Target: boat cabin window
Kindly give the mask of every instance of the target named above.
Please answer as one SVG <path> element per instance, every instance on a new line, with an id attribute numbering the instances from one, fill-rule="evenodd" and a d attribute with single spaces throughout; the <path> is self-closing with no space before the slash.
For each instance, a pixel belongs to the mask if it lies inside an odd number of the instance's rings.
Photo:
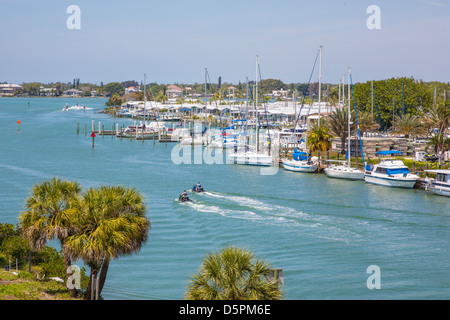
<path id="1" fill-rule="evenodd" d="M 377 167 L 376 171 L 374 172 L 378 173 L 382 173 L 386 174 L 387 170 L 386 172 L 386 168 L 381 167 Z"/>
<path id="2" fill-rule="evenodd" d="M 450 176 L 445 174 L 442 174 L 438 173 L 436 177 L 436 181 L 445 182 L 449 182 L 450 179 L 449 178 Z"/>

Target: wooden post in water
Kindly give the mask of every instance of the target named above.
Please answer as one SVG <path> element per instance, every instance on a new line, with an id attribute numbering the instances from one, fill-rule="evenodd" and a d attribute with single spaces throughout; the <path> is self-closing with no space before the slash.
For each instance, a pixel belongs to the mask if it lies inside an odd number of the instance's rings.
<path id="1" fill-rule="evenodd" d="M 95 132 L 94 130 L 91 135 L 92 139 L 92 148 L 94 148 L 94 138 L 96 137 Z"/>
<path id="2" fill-rule="evenodd" d="M 77 137 L 79 134 L 79 122 L 77 122 Z"/>

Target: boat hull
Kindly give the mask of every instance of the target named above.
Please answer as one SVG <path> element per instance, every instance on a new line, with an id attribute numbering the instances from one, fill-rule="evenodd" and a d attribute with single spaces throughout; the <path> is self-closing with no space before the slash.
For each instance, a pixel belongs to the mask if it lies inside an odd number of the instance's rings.
<path id="1" fill-rule="evenodd" d="M 283 161 L 282 160 L 283 166 L 283 168 L 288 171 L 299 172 L 312 173 L 317 171 L 318 167 L 318 165 L 314 163 L 313 164 L 309 164 L 305 161 L 287 160 Z"/>
<path id="2" fill-rule="evenodd" d="M 412 189 L 415 185 L 418 179 L 419 178 L 411 178 L 407 179 L 385 176 L 376 176 L 369 174 L 365 174 L 364 178 L 365 182 L 378 185 L 390 187 L 401 188 L 407 188 Z"/>
<path id="3" fill-rule="evenodd" d="M 450 197 L 450 187 L 436 185 L 432 184 L 428 189 L 435 194 L 438 195 Z"/>
<path id="4" fill-rule="evenodd" d="M 235 154 L 229 154 L 228 156 L 228 160 L 234 164 L 250 165 L 261 166 L 271 166 L 272 164 L 272 157 L 267 155 L 258 154 L 252 153 L 237 153 Z"/>
<path id="5" fill-rule="evenodd" d="M 339 167 L 336 167 L 332 168 L 328 168 L 324 169 L 325 174 L 329 177 L 334 178 L 352 180 L 364 180 L 364 172 L 346 167 L 341 168 Z"/>

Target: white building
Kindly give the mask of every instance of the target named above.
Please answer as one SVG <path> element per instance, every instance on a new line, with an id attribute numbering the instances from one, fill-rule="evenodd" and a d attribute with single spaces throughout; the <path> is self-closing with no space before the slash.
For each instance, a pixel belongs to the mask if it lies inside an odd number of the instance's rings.
<path id="1" fill-rule="evenodd" d="M 166 93 L 167 98 L 170 99 L 176 99 L 183 96 L 183 89 L 182 89 L 177 86 L 173 85 L 169 85 L 167 88 Z"/>
<path id="2" fill-rule="evenodd" d="M 0 96 L 2 95 L 6 96 L 10 96 L 14 95 L 15 92 L 22 89 L 22 87 L 21 85 L 13 84 L 0 84 Z"/>

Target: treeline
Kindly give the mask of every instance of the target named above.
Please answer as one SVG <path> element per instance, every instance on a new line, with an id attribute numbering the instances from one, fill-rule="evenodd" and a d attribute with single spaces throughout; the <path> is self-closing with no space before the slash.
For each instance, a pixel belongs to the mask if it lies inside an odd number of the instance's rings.
<path id="1" fill-rule="evenodd" d="M 426 115 L 432 108 L 442 106 L 449 106 L 448 93 L 450 90 L 450 85 L 445 83 L 433 82 L 428 83 L 412 78 L 403 77 L 377 81 L 370 81 L 355 84 L 352 93 L 352 103 L 356 102 L 357 110 L 371 112 L 381 127 L 385 128 L 389 128 L 396 117 L 400 117 L 407 114 L 420 117 Z"/>

